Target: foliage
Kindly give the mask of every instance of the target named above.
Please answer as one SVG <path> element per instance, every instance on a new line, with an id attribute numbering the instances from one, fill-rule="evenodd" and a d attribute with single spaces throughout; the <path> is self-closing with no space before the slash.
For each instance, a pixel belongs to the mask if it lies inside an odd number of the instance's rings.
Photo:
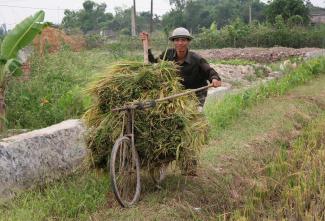
<path id="1" fill-rule="evenodd" d="M 281 15 L 286 22 L 290 17 L 298 15 L 302 18 L 304 23 L 307 24 L 309 20 L 309 8 L 305 2 L 307 1 L 303 0 L 274 0 L 269 3 L 269 4 L 266 10 L 266 14 L 268 21 L 274 23 L 275 21 L 276 16 Z"/>
<path id="2" fill-rule="evenodd" d="M 33 56 L 31 62 L 31 73 L 27 80 L 16 79 L 10 83 L 6 97 L 8 126 L 10 128 L 16 128 L 35 129 L 44 127 L 72 118 L 79 118 L 90 104 L 90 97 L 85 95 L 84 90 L 85 86 L 97 71 L 101 69 L 113 59 L 111 55 L 102 51 L 88 51 L 75 53 L 65 49 L 55 54 L 47 54 L 44 58 L 37 55 Z"/>
<path id="3" fill-rule="evenodd" d="M 87 176 L 83 173 L 78 176 L 66 178 L 59 183 L 49 185 L 45 188 L 40 188 L 36 190 L 26 192 L 16 198 L 12 201 L 5 204 L 0 204 L 0 209 L 1 215 L 0 220 L 3 221 L 32 220 L 52 220 L 50 219 L 58 220 L 58 216 L 62 220 L 87 220 L 88 217 L 100 207 L 105 205 L 107 199 L 105 194 L 109 186 L 109 182 L 106 175 L 98 175 L 93 172 L 87 172 Z"/>
<path id="4" fill-rule="evenodd" d="M 86 33 L 93 30 L 99 30 L 107 26 L 109 21 L 113 19 L 113 15 L 111 13 L 107 13 L 105 12 L 106 8 L 107 7 L 105 3 L 98 4 L 92 1 L 88 0 L 83 3 L 83 9 L 80 10 L 76 12 L 75 11 L 65 10 L 64 15 L 65 15 L 62 21 L 62 24 L 63 28 L 67 30 L 76 28 L 80 28 L 83 32 L 84 33 Z"/>
<path id="5" fill-rule="evenodd" d="M 276 21 L 274 25 L 267 23 L 262 24 L 257 22 L 254 22 L 250 25 L 245 24 L 238 19 L 220 30 L 203 28 L 201 33 L 196 36 L 192 42 L 192 47 L 197 48 L 213 48 L 236 47 L 267 47 L 280 46 L 297 48 L 308 47 L 325 47 L 325 25 L 307 27 L 299 25 L 300 17 L 298 16 L 291 17 L 289 24 L 287 25 L 281 15 L 277 15 L 275 19 Z"/>
<path id="6" fill-rule="evenodd" d="M 98 48 L 103 46 L 105 42 L 105 37 L 104 37 L 99 34 L 89 34 L 91 35 L 86 35 L 86 44 L 88 49 Z"/>
<path id="7" fill-rule="evenodd" d="M 288 26 L 292 27 L 297 26 L 302 26 L 304 22 L 303 19 L 304 18 L 299 15 L 293 15 L 295 16 L 291 16 L 288 20 Z"/>
<path id="8" fill-rule="evenodd" d="M 162 20 L 162 25 L 170 30 L 176 27 L 181 26 L 185 27 L 192 31 L 193 33 L 197 33 L 201 28 L 208 28 L 214 22 L 219 28 L 229 24 L 233 21 L 238 18 L 242 19 L 244 22 L 248 22 L 249 12 L 248 8 L 251 3 L 252 8 L 252 12 L 253 18 L 260 21 L 264 21 L 264 10 L 266 5 L 258 0 L 252 1 L 230 0 L 226 1 L 210 0 L 204 1 L 170 1 L 171 5 L 175 7 L 172 10 L 163 15 Z"/>
<path id="9" fill-rule="evenodd" d="M 44 11 L 38 11 L 32 16 L 28 17 L 14 27 L 5 37 L 1 43 L 0 56 L 0 132 L 5 131 L 6 127 L 6 110 L 5 97 L 8 81 L 14 76 L 21 75 L 22 71 L 20 68 L 22 64 L 17 57 L 19 50 L 20 50 L 32 42 L 36 35 L 41 33 L 41 32 L 48 24 L 43 22 L 45 14 Z"/>
<path id="10" fill-rule="evenodd" d="M 83 9 L 77 11 L 65 10 L 64 15 L 65 15 L 62 21 L 62 25 L 65 31 L 69 32 L 75 31 L 79 29 L 84 33 L 92 34 L 95 33 L 99 34 L 100 30 L 109 30 L 124 34 L 131 35 L 131 8 L 124 9 L 120 7 L 115 8 L 114 14 L 105 12 L 106 8 L 106 3 L 98 4 L 90 0 L 88 0 L 83 3 Z M 139 31 L 149 31 L 149 23 L 151 16 L 149 12 L 141 12 L 136 14 L 136 29 Z M 157 15 L 153 17 L 153 23 L 156 28 L 160 27 L 160 21 Z"/>
<path id="11" fill-rule="evenodd" d="M 44 19 L 45 14 L 43 11 L 39 11 L 33 16 L 28 17 L 20 23 L 11 31 L 6 35 L 1 44 L 0 57 L 0 83 L 3 88 L 3 84 L 6 79 L 6 75 L 13 74 L 21 74 L 20 66 L 21 66 L 20 62 L 17 58 L 18 51 L 29 44 L 33 40 L 36 35 L 40 33 L 47 24 L 41 23 Z"/>

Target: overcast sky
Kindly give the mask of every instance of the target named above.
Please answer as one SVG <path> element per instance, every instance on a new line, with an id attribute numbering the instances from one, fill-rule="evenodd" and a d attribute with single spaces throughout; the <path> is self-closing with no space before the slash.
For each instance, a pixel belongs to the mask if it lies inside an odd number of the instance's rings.
<path id="1" fill-rule="evenodd" d="M 0 0 L 0 25 L 6 23 L 9 29 L 22 20 L 26 17 L 35 13 L 37 10 L 42 9 L 45 11 L 46 15 L 45 21 L 50 21 L 57 24 L 61 22 L 63 15 L 64 9 L 77 10 L 82 8 L 82 4 L 85 0 Z M 105 2 L 107 5 L 107 11 L 114 12 L 114 7 L 119 7 L 126 8 L 131 6 L 134 0 L 94 0 L 94 2 L 101 3 Z M 169 0 L 154 0 L 154 14 L 161 15 L 170 10 Z M 150 0 L 136 0 L 136 7 L 137 11 L 150 11 Z M 321 7 L 325 7 L 325 0 L 310 0 L 313 4 Z"/>

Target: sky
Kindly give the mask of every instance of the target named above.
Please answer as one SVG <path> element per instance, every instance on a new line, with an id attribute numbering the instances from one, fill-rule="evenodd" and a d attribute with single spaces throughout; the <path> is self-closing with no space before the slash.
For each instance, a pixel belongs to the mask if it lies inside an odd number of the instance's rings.
<path id="1" fill-rule="evenodd" d="M 4 23 L 6 24 L 8 29 L 10 29 L 18 23 L 28 16 L 33 15 L 37 11 L 41 9 L 45 11 L 46 16 L 44 21 L 49 21 L 59 25 L 64 15 L 64 9 L 77 10 L 82 9 L 82 4 L 85 0 L 0 0 L 0 25 Z M 114 8 L 118 7 L 127 8 L 133 4 L 133 0 L 93 0 L 94 2 L 99 3 L 106 3 L 107 7 L 107 11 L 114 12 Z M 165 13 L 171 9 L 169 4 L 169 0 L 153 0 L 154 6 L 154 14 L 161 15 Z M 136 0 L 136 11 L 150 11 L 150 0 Z M 325 0 L 311 0 L 312 3 L 317 6 L 324 7 L 325 9 Z M 264 0 L 265 2 L 268 0 Z"/>

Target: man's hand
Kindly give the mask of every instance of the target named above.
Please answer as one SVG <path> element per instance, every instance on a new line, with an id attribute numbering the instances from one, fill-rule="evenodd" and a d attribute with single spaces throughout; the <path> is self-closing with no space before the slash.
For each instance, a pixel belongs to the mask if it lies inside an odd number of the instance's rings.
<path id="1" fill-rule="evenodd" d="M 221 85 L 221 81 L 220 81 L 216 79 L 212 79 L 212 86 L 216 88 L 216 87 L 220 87 Z"/>
<path id="2" fill-rule="evenodd" d="M 145 32 L 141 32 L 139 35 L 141 40 L 143 41 L 147 41 L 149 44 L 149 33 Z"/>

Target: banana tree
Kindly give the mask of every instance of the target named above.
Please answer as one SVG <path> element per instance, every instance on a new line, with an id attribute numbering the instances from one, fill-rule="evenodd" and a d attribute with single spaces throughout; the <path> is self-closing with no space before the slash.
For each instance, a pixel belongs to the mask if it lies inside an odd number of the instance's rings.
<path id="1" fill-rule="evenodd" d="M 45 14 L 44 11 L 39 11 L 32 16 L 28 17 L 14 27 L 5 37 L 1 43 L 0 56 L 0 132 L 4 131 L 5 127 L 5 96 L 6 88 L 8 81 L 11 77 L 21 75 L 22 73 L 21 67 L 21 63 L 18 59 L 18 54 L 19 50 L 23 48 L 32 42 L 36 35 L 41 33 L 41 32 L 48 24 L 43 22 Z"/>

